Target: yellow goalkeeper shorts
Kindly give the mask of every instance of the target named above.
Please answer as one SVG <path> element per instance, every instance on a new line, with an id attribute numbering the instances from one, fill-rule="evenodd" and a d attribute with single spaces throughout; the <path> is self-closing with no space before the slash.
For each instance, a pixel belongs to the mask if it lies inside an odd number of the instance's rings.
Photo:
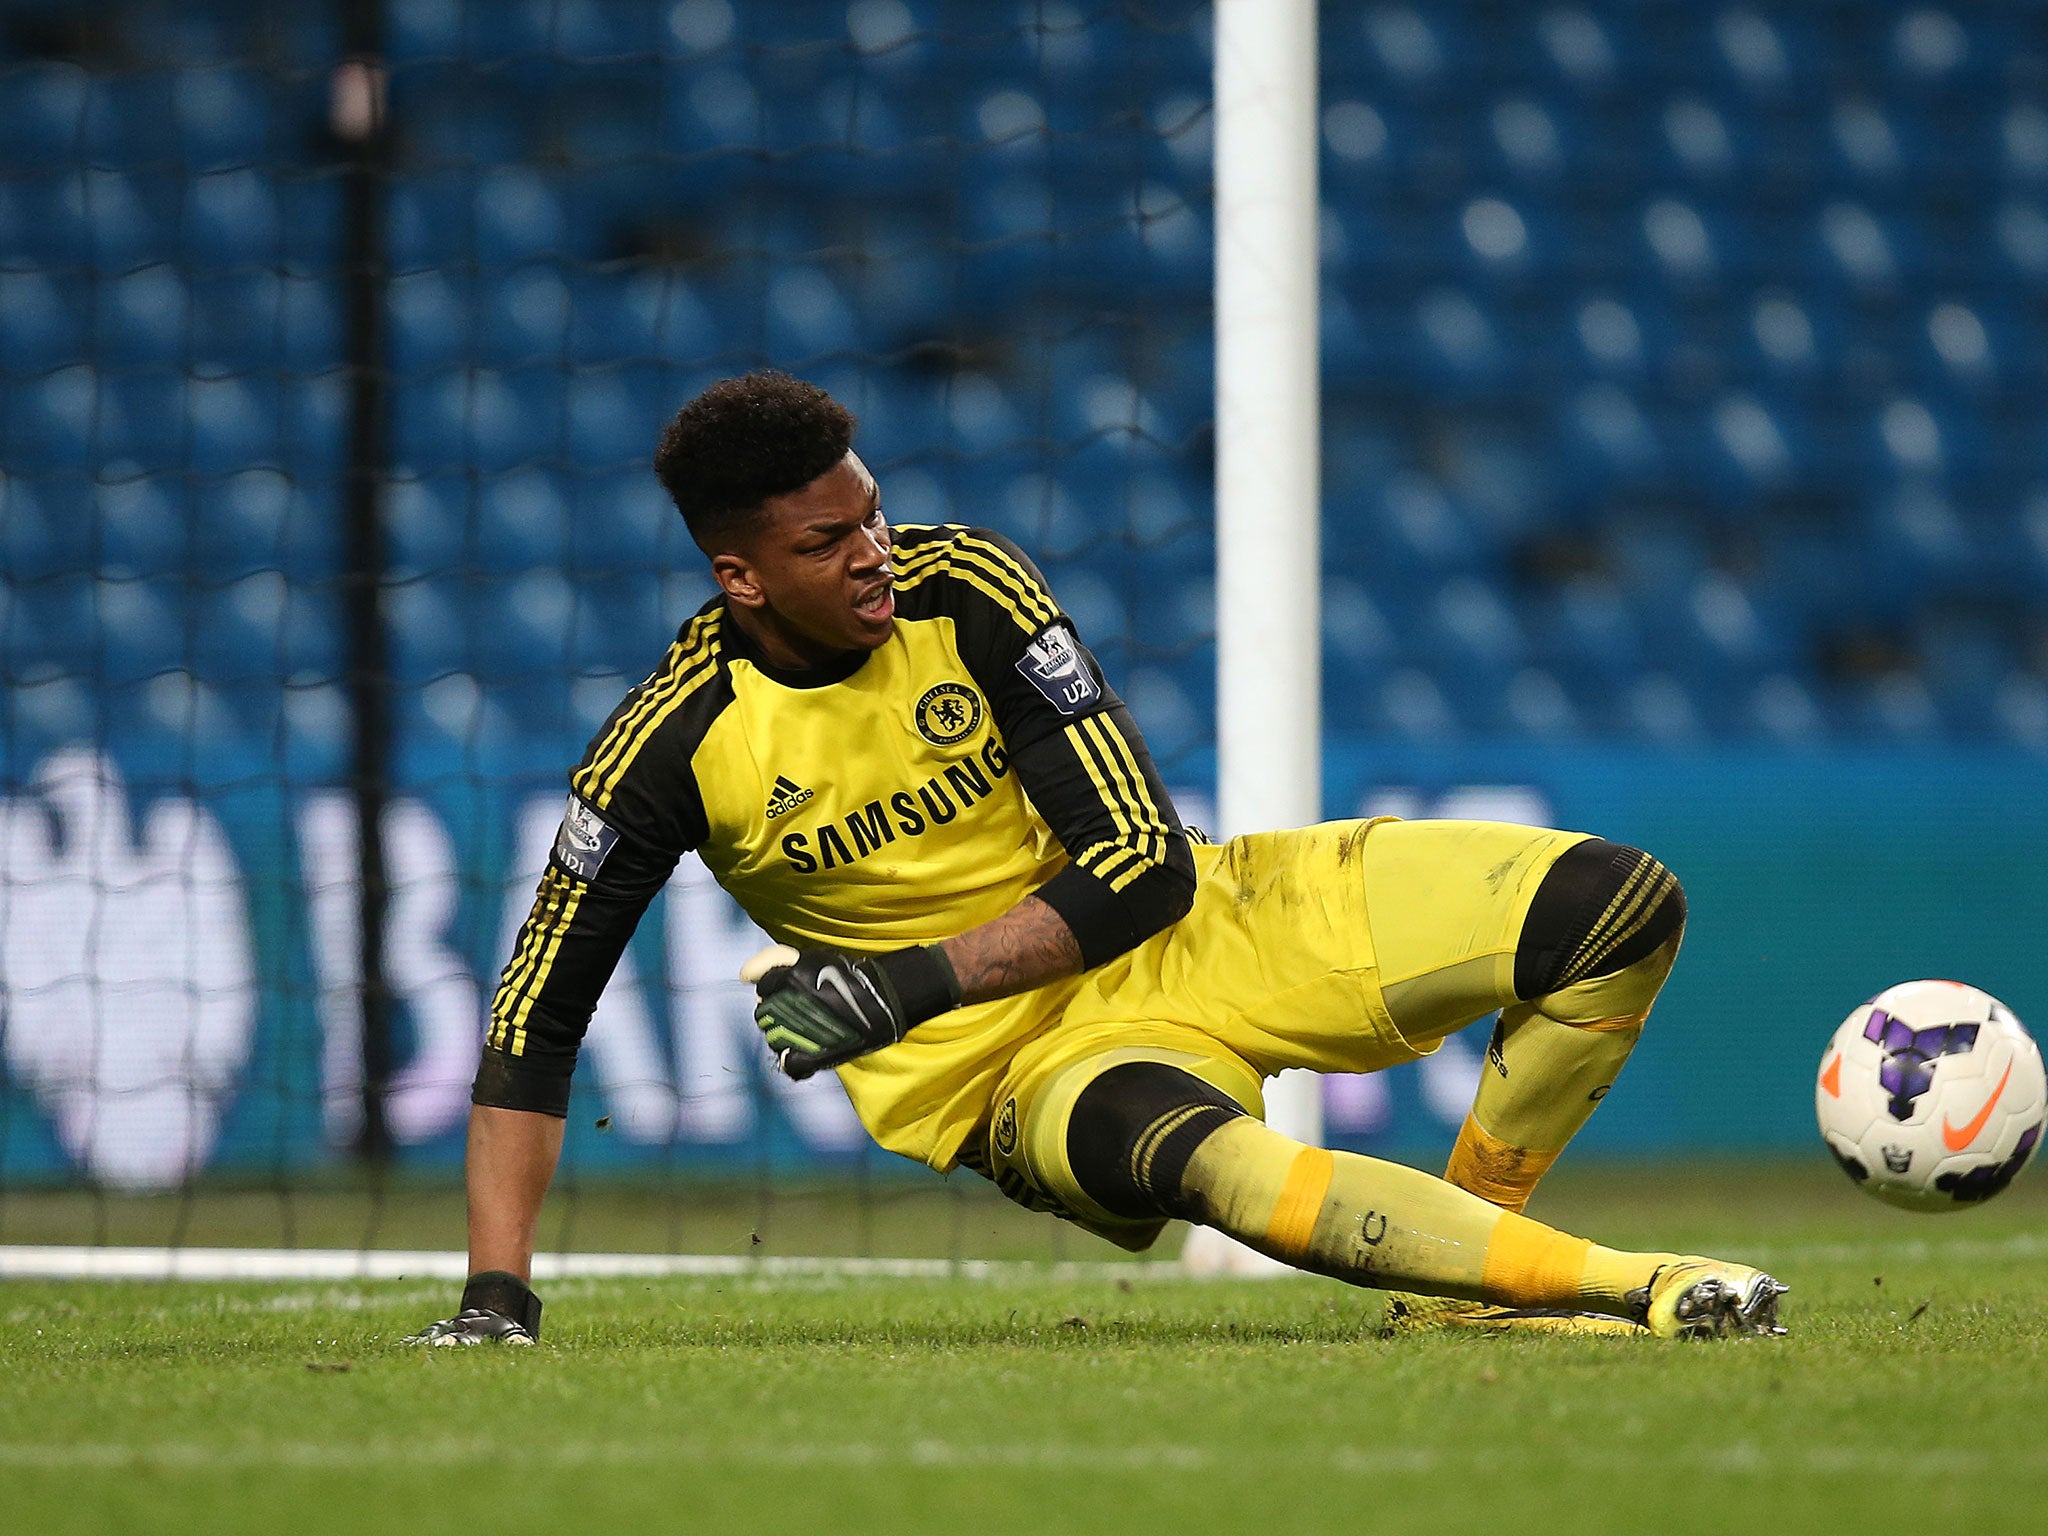
<path id="1" fill-rule="evenodd" d="M 961 1155 L 1021 1203 L 1057 1212 L 1125 1246 L 1144 1247 L 1163 1223 L 1128 1221 L 1103 1210 L 1082 1191 L 1067 1160 L 1067 1120 L 1085 1086 L 1111 1067 L 1135 1060 L 1159 1061 L 1192 1073 L 1263 1118 L 1262 1079 L 1292 1067 L 1324 1072 L 1370 1072 L 1430 1054 L 1446 1034 L 1513 998 L 1514 957 L 1528 905 L 1557 856 L 1587 835 L 1489 822 L 1344 821 L 1235 839 L 1201 854 L 1199 889 L 1191 913 L 1172 929 L 1090 974 L 1055 1024 L 1015 1053 L 992 1096 L 984 1157 L 978 1134 Z M 1466 984 L 1437 991 L 1471 1000 L 1452 1014 L 1404 1019 L 1406 1034 L 1389 1014 L 1382 985 L 1457 974 Z"/>

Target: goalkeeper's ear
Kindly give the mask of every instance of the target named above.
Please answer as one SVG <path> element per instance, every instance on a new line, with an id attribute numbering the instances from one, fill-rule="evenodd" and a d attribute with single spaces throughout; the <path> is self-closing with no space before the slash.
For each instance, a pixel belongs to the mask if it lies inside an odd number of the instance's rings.
<path id="1" fill-rule="evenodd" d="M 798 950 L 783 944 L 773 944 L 759 951 L 744 963 L 739 972 L 739 980 L 750 985 L 756 985 L 773 970 L 793 966 L 800 958 Z"/>

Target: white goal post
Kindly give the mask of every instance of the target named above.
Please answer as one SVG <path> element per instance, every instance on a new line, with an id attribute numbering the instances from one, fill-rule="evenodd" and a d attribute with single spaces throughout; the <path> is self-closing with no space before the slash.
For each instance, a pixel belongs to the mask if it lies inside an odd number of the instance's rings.
<path id="1" fill-rule="evenodd" d="M 1218 812 L 1222 834 L 1304 825 L 1320 819 L 1320 464 L 1317 18 L 1315 0 L 1216 0 L 1214 41 L 1215 489 Z M 1268 1122 L 1293 1137 L 1319 1143 L 1323 1127 L 1318 1078 L 1292 1071 L 1267 1087 Z M 1208 1229 L 1196 1229 L 1183 1256 L 1190 1269 L 1256 1274 L 1281 1268 Z"/>

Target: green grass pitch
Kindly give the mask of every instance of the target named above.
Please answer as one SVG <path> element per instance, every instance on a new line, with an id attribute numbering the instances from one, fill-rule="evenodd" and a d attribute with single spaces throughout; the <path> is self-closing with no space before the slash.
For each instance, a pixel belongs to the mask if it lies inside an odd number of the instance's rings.
<path id="1" fill-rule="evenodd" d="M 1614 1243 L 1689 1247 L 1758 1259 L 1792 1282 L 1788 1339 L 1685 1346 L 1638 1340 L 1378 1339 L 1379 1297 L 1315 1280 L 1191 1282 L 1165 1266 L 1007 1267 L 995 1279 L 580 1281 L 551 1286 L 546 1344 L 532 1351 L 412 1351 L 393 1340 L 450 1307 L 445 1285 L 0 1284 L 0 1526 L 10 1531 L 389 1532 L 885 1531 L 1004 1532 L 1872 1532 L 2025 1528 L 2048 1493 L 2042 1381 L 2048 1353 L 2048 1179 L 2037 1173 L 1991 1207 L 1950 1218 L 1914 1218 L 1864 1201 L 1828 1170 L 1698 1167 L 1559 1171 L 1535 1214 Z"/>

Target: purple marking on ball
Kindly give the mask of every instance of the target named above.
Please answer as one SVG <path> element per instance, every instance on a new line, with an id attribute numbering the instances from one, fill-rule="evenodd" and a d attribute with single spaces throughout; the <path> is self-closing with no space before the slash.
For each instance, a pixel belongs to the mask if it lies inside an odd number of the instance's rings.
<path id="1" fill-rule="evenodd" d="M 1880 1084 L 1889 1092 L 1888 1111 L 1895 1120 L 1907 1121 L 1914 1111 L 1914 1102 L 1933 1085 L 1933 1064 L 1942 1056 L 1972 1052 L 1981 1026 L 1975 1023 L 1943 1025 L 1917 1031 L 1880 1009 L 1874 1009 L 1863 1032 L 1866 1039 L 1879 1045 L 1885 1054 L 1880 1070 Z"/>

